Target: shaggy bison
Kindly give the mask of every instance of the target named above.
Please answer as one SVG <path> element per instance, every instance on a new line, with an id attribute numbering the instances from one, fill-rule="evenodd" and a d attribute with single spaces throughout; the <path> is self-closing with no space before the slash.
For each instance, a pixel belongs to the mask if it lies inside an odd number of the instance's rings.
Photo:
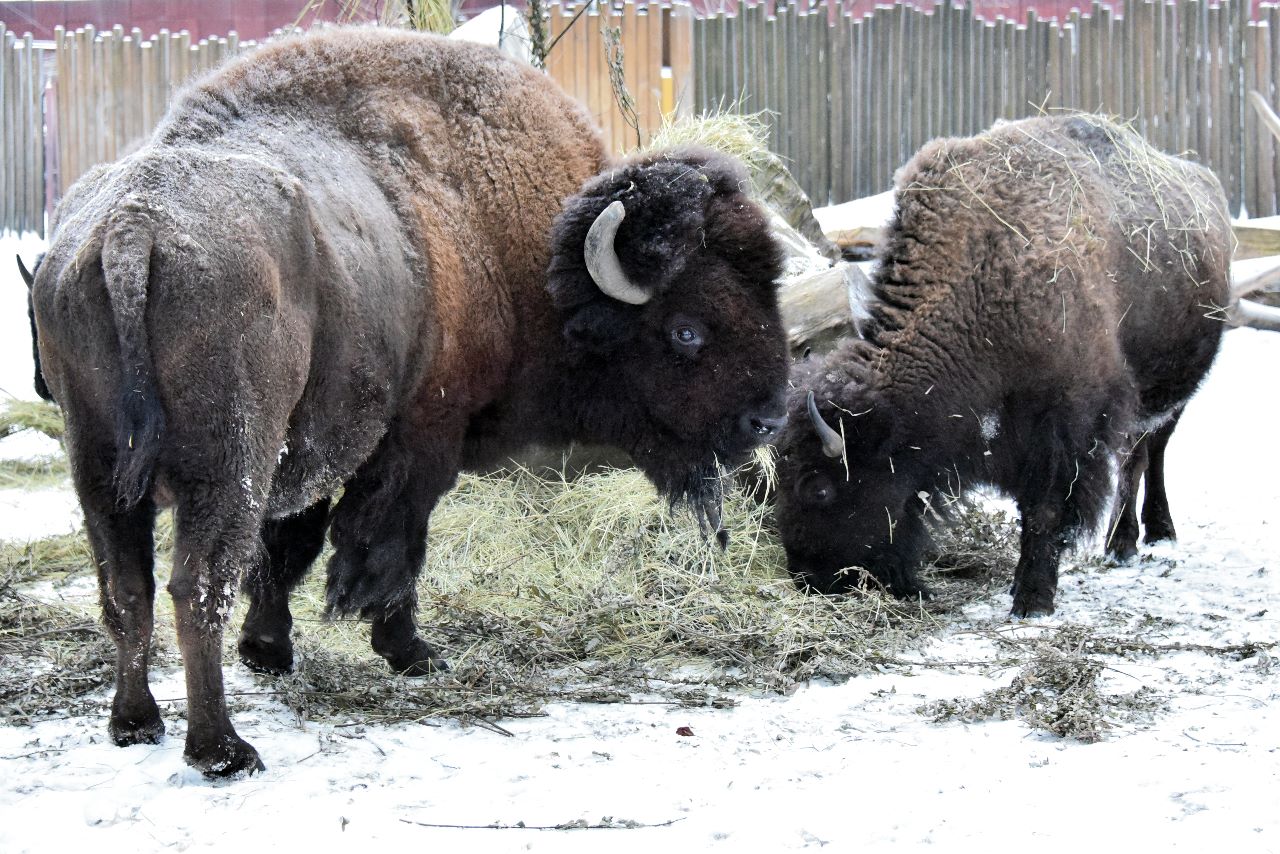
<path id="1" fill-rule="evenodd" d="M 1013 586 L 1014 616 L 1052 613 L 1061 551 L 1082 533 L 1094 530 L 1112 496 L 1113 460 L 1122 460 L 1118 512 L 1107 547 L 1120 558 L 1134 554 L 1138 526 L 1132 500 L 1144 471 L 1147 479 L 1143 518 L 1148 542 L 1175 536 L 1163 487 L 1163 452 L 1180 414 L 1214 359 L 1225 324 L 1209 316 L 1227 303 L 1231 236 L 1221 186 L 1207 169 L 1154 151 L 1135 135 L 1097 117 L 1038 118 L 1004 124 L 974 138 L 933 140 L 897 176 L 897 210 L 879 254 L 871 318 L 863 340 L 848 341 L 817 365 L 800 367 L 788 407 L 792 419 L 780 439 L 777 514 L 793 575 L 818 591 L 847 590 L 863 567 L 899 596 L 924 592 L 916 575 L 932 520 L 941 520 L 961 492 L 987 484 L 1013 497 L 1022 518 L 1021 551 Z"/>
<path id="2" fill-rule="evenodd" d="M 65 415 L 73 477 L 98 565 L 106 623 L 118 646 L 117 685 L 109 732 L 117 744 L 156 741 L 164 728 L 147 682 L 154 591 L 152 529 L 158 506 L 175 507 L 175 557 L 170 582 L 188 689 L 187 761 L 212 777 L 262 768 L 258 755 L 231 727 L 222 693 L 221 636 L 239 582 L 252 600 L 238 648 L 251 668 L 283 672 L 292 666 L 288 593 L 319 552 L 327 529 L 336 552 L 328 568 L 328 608 L 370 620 L 373 647 L 395 670 L 420 675 L 442 665 L 414 629 L 415 577 L 424 559 L 428 516 L 463 468 L 488 464 L 527 443 L 593 442 L 622 448 L 670 500 L 689 502 L 705 525 L 719 529 L 720 463 L 733 462 L 782 425 L 787 355 L 774 292 L 780 256 L 738 165 L 712 153 L 687 149 L 611 163 L 584 112 L 545 76 L 485 48 L 404 31 L 337 30 L 283 41 L 230 64 L 187 90 L 140 151 L 79 181 L 57 211 L 51 247 L 35 275 L 32 295 L 43 375 Z"/>

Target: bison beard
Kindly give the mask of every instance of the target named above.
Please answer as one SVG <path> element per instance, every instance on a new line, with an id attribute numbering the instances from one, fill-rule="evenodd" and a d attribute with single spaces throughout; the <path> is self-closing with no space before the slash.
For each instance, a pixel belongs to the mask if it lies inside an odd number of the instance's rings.
<path id="1" fill-rule="evenodd" d="M 740 189 L 749 185 L 740 163 L 707 151 L 681 149 L 612 163 L 583 111 L 543 75 L 481 47 L 396 30 L 335 30 L 282 41 L 225 66 L 184 93 L 145 146 L 119 163 L 94 168 L 69 190 L 52 219 L 53 241 L 30 286 L 40 367 L 65 415 L 67 452 L 97 562 L 106 624 L 117 645 L 117 688 L 109 727 L 117 744 L 156 741 L 164 728 L 147 680 L 154 594 L 152 528 L 158 505 L 175 508 L 175 560 L 169 585 L 188 682 L 186 760 L 212 777 L 261 769 L 259 756 L 231 727 L 222 687 L 221 637 L 238 583 L 251 599 L 238 650 L 247 666 L 274 674 L 292 669 L 290 593 L 331 536 L 326 608 L 333 615 L 357 614 L 371 622 L 371 646 L 396 670 L 416 676 L 445 666 L 415 631 L 416 577 L 425 559 L 429 514 L 466 467 L 487 467 L 526 446 L 585 442 L 625 449 L 666 498 L 690 504 L 704 531 L 722 537 L 719 464 L 733 464 L 782 424 L 786 355 L 775 290 L 781 261 L 762 212 Z"/>

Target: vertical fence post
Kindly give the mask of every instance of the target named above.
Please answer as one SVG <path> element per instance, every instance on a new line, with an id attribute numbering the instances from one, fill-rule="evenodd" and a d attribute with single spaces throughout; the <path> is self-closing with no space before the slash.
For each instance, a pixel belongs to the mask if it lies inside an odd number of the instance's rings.
<path id="1" fill-rule="evenodd" d="M 600 27 L 614 23 L 622 27 L 627 84 L 635 98 L 643 138 L 663 120 L 663 67 L 669 66 L 676 109 L 683 113 L 724 108 L 769 111 L 769 142 L 817 205 L 888 190 L 894 171 L 930 137 L 979 132 L 998 117 L 1013 118 L 1060 109 L 1103 110 L 1133 124 L 1154 146 L 1173 153 L 1191 152 L 1219 175 L 1234 210 L 1243 205 L 1256 216 L 1280 212 L 1280 147 L 1257 121 L 1245 97 L 1254 88 L 1275 105 L 1280 96 L 1280 6 L 1264 5 L 1252 21 L 1249 0 L 1126 0 L 1123 7 L 1091 2 L 1065 20 L 979 18 L 970 0 L 871 6 L 840 0 L 831 7 L 787 0 L 744 2 L 737 10 L 700 14 L 682 0 L 624 1 L 594 6 L 566 33 L 572 9 L 557 1 L 550 8 L 549 33 L 562 40 L 548 61 L 548 73 L 589 108 L 614 151 L 634 146 L 637 134 L 622 123 L 609 84 Z M 42 48 L 1 29 L 0 131 L 0 229 L 42 229 L 47 185 L 51 201 L 95 162 L 117 158 L 158 123 L 178 89 L 243 48 L 235 33 L 192 41 L 191 33 L 162 30 L 148 41 L 140 30 L 84 28 L 71 33 L 56 28 L 48 71 L 54 84 L 45 95 Z"/>

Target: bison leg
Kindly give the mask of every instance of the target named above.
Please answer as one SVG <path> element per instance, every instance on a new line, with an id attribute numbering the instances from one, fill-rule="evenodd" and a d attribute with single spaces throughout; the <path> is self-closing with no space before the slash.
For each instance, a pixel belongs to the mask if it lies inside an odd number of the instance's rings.
<path id="1" fill-rule="evenodd" d="M 1164 460 L 1168 443 L 1181 415 L 1180 411 L 1147 438 L 1149 462 L 1146 474 L 1142 519 L 1145 532 L 1144 541 L 1148 543 L 1176 539 L 1176 534 L 1169 507 L 1164 478 Z"/>
<path id="2" fill-rule="evenodd" d="M 270 519 L 264 523 L 262 533 L 264 549 L 254 567 L 246 574 L 242 589 L 249 598 L 249 607 L 238 642 L 238 652 L 243 663 L 256 672 L 279 675 L 293 670 L 293 649 L 291 641 L 292 618 L 289 607 L 289 596 L 322 550 L 330 503 L 329 499 L 324 499 L 301 513 L 281 519 Z"/>
<path id="3" fill-rule="evenodd" d="M 1012 617 L 1021 618 L 1053 614 L 1059 569 L 1061 553 L 1081 532 L 1092 530 L 1111 495 L 1112 489 L 1108 453 L 1093 440 L 1098 427 L 1078 435 L 1071 432 L 1071 425 L 1081 423 L 1066 416 L 1057 421 L 1060 426 L 1046 440 L 1052 443 L 1035 449 L 1037 456 L 1026 468 L 1017 496 L 1022 522 L 1020 559 L 1015 572 Z M 1104 423 L 1106 419 L 1100 416 L 1094 424 Z"/>
<path id="4" fill-rule="evenodd" d="M 153 527 L 156 509 L 148 499 L 129 511 L 103 510 L 90 501 L 83 502 L 86 526 L 96 559 L 105 624 L 117 647 L 115 692 L 109 724 L 109 734 L 116 745 L 125 746 L 140 743 L 158 743 L 164 734 L 164 725 L 148 683 L 148 676 L 155 590 L 153 570 Z"/>
<path id="5" fill-rule="evenodd" d="M 1107 553 L 1119 561 L 1125 561 L 1137 555 L 1137 542 L 1139 531 L 1136 507 L 1139 486 L 1148 467 L 1149 441 L 1146 435 L 1139 437 L 1132 449 L 1123 457 L 1118 480 L 1117 494 L 1106 547 Z"/>
<path id="6" fill-rule="evenodd" d="M 1060 508 L 1042 506 L 1029 510 L 1023 510 L 1019 562 L 1015 571 L 1012 616 L 1022 618 L 1051 615 L 1054 611 L 1054 602 L 1058 581 L 1058 570 L 1061 554 L 1067 544 L 1067 539 Z"/>
<path id="7" fill-rule="evenodd" d="M 415 456 L 391 432 L 375 454 L 346 486 L 335 512 L 330 536 L 336 552 L 328 565 L 327 608 L 331 613 L 346 614 L 356 613 L 372 622 L 372 646 L 396 672 L 416 676 L 447 669 L 447 665 L 417 634 L 414 618 L 417 601 L 416 580 L 425 558 L 429 516 L 440 496 L 454 484 L 458 467 L 457 455 L 432 451 Z"/>
<path id="8" fill-rule="evenodd" d="M 261 522 L 259 502 L 245 502 L 243 493 L 220 495 L 214 490 L 193 490 L 199 499 L 180 499 L 175 516 L 174 566 L 168 588 L 173 599 L 178 639 L 185 666 L 188 724 L 184 759 L 209 777 L 225 777 L 264 769 L 255 749 L 237 735 L 227 714 L 221 664 L 223 632 L 242 568 L 254 562 Z"/>

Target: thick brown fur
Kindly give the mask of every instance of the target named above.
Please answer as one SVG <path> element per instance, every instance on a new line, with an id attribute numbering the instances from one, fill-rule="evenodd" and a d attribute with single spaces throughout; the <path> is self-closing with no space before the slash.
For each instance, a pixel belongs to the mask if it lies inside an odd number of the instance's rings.
<path id="1" fill-rule="evenodd" d="M 781 424 L 786 363 L 774 289 L 780 258 L 760 212 L 742 193 L 747 178 L 735 162 L 705 151 L 672 151 L 614 164 L 606 158 L 597 129 L 547 77 L 485 48 L 396 30 L 332 30 L 267 46 L 198 82 L 179 99 L 146 145 L 117 164 L 93 170 L 74 186 L 55 216 L 53 242 L 31 289 L 42 369 L 65 414 L 74 479 L 98 561 L 106 620 L 120 650 L 111 731 L 118 744 L 156 740 L 164 730 L 145 675 L 152 607 L 151 524 L 158 505 L 174 505 L 177 528 L 171 582 L 188 685 L 187 760 L 212 776 L 260 768 L 257 752 L 234 733 L 223 700 L 219 640 L 238 582 L 253 600 L 240 641 L 241 657 L 253 668 L 279 672 L 292 667 L 288 594 L 315 558 L 328 530 L 336 551 L 328 569 L 328 608 L 371 620 L 373 646 L 395 669 L 417 675 L 443 665 L 414 629 L 415 578 L 425 556 L 428 515 L 463 467 L 485 465 L 526 445 L 582 441 L 621 447 L 673 501 L 689 500 L 704 521 L 719 525 L 719 462 L 732 463 Z M 585 270 L 585 231 L 611 200 L 622 200 L 627 212 L 614 243 L 627 277 L 653 296 L 639 307 L 605 297 Z"/>
<path id="2" fill-rule="evenodd" d="M 1108 548 L 1122 558 L 1133 554 L 1138 531 L 1132 503 L 1150 453 L 1145 520 L 1148 540 L 1173 537 L 1161 470 L 1164 442 L 1215 357 L 1224 325 L 1210 316 L 1227 301 L 1231 235 L 1222 190 L 1208 169 L 1156 153 L 1131 133 L 1095 116 L 1033 118 L 998 126 L 975 138 L 934 140 L 898 174 L 897 211 L 880 252 L 871 322 L 863 340 L 849 341 L 818 365 L 797 367 L 789 407 L 790 421 L 780 441 L 777 512 L 792 571 L 800 582 L 822 591 L 842 591 L 855 584 L 861 566 L 900 596 L 925 593 L 915 573 L 932 527 L 969 488 L 989 484 L 1016 500 L 1022 519 L 1021 558 L 1014 581 L 1014 615 L 1052 613 L 1060 552 L 1081 534 L 1096 530 L 1112 497 L 1112 468 L 1119 454 L 1121 490 Z M 843 459 L 826 458 L 805 408 L 811 390 L 824 419 L 846 439 Z"/>

